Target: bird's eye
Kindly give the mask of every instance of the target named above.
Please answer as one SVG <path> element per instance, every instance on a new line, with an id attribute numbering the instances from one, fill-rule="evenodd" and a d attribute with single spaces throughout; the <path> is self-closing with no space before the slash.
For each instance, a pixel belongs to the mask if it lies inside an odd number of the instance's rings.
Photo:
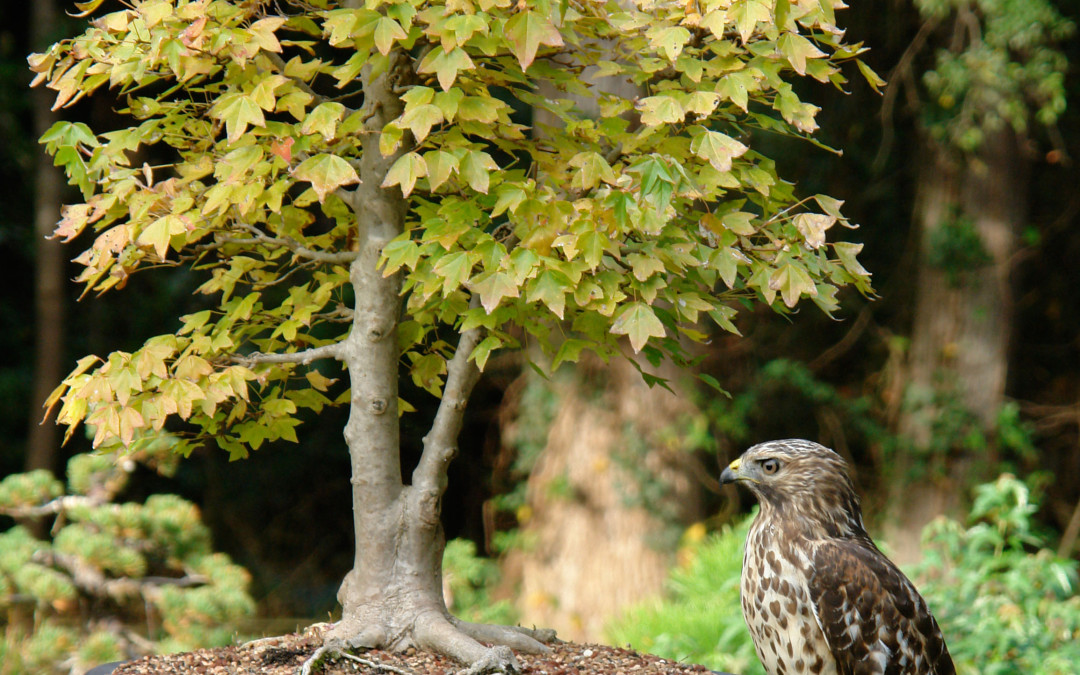
<path id="1" fill-rule="evenodd" d="M 780 463 L 777 459 L 771 458 L 761 460 L 761 465 L 763 472 L 767 475 L 773 475 L 780 469 Z"/>

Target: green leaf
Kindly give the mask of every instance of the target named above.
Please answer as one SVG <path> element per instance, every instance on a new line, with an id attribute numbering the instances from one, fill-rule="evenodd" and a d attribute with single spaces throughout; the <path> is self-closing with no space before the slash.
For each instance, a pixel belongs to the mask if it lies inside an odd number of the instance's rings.
<path id="1" fill-rule="evenodd" d="M 800 75 L 806 75 L 806 59 L 815 59 L 827 56 L 805 37 L 791 32 L 786 32 L 781 37 L 778 43 L 778 49 L 789 62 L 794 70 Z"/>
<path id="2" fill-rule="evenodd" d="M 621 335 L 627 335 L 635 352 L 639 352 L 647 344 L 649 337 L 664 338 L 666 334 L 663 324 L 657 317 L 652 307 L 642 302 L 634 302 L 624 306 L 618 311 L 611 327 L 611 333 Z"/>
<path id="3" fill-rule="evenodd" d="M 421 104 L 407 109 L 401 118 L 400 124 L 411 130 L 417 143 L 422 142 L 428 135 L 432 127 L 442 122 L 444 118 L 442 110 L 438 106 L 431 104 Z"/>
<path id="4" fill-rule="evenodd" d="M 480 371 L 483 371 L 490 355 L 492 351 L 503 346 L 503 340 L 496 336 L 490 335 L 486 337 L 475 347 L 470 355 L 470 359 L 474 361 Z"/>
<path id="5" fill-rule="evenodd" d="M 323 102 L 306 115 L 300 130 L 304 134 L 320 133 L 324 140 L 329 141 L 335 139 L 337 126 L 344 112 L 345 108 L 343 104 L 335 102 Z"/>
<path id="6" fill-rule="evenodd" d="M 498 306 L 503 298 L 509 297 L 514 298 L 519 297 L 519 291 L 517 286 L 508 274 L 501 272 L 494 272 L 487 275 L 478 281 L 474 281 L 471 285 L 472 290 L 479 295 L 484 310 L 490 315 Z"/>
<path id="7" fill-rule="evenodd" d="M 497 99 L 487 96 L 464 96 L 458 105 L 457 118 L 463 121 L 475 121 L 487 124 L 495 123 L 498 119 L 498 113 L 501 107 L 507 106 Z"/>
<path id="8" fill-rule="evenodd" d="M 455 291 L 467 281 L 471 273 L 472 265 L 469 253 L 465 251 L 458 251 L 441 256 L 432 268 L 443 280 L 442 293 L 444 298 Z"/>
<path id="9" fill-rule="evenodd" d="M 691 151 L 701 158 L 709 162 L 717 171 L 726 172 L 732 170 L 732 158 L 741 156 L 748 150 L 748 146 L 722 133 L 709 130 L 705 130 L 691 140 Z"/>
<path id="10" fill-rule="evenodd" d="M 319 154 L 305 160 L 292 171 L 292 175 L 298 180 L 310 182 L 319 199 L 320 203 L 324 202 L 327 195 L 341 186 L 359 183 L 359 178 L 354 168 L 344 159 L 335 155 L 327 154 Z"/>
<path id="11" fill-rule="evenodd" d="M 458 170 L 459 160 L 457 156 L 451 153 L 439 150 L 424 152 L 424 158 L 427 169 L 427 173 L 430 189 L 433 193 L 440 186 L 447 181 L 451 174 Z"/>
<path id="12" fill-rule="evenodd" d="M 410 239 L 407 232 L 384 246 L 381 255 L 381 260 L 384 265 L 384 277 L 396 272 L 403 267 L 410 269 L 415 268 L 419 259 L 420 251 L 418 244 Z"/>
<path id="13" fill-rule="evenodd" d="M 665 95 L 645 97 L 640 100 L 637 107 L 641 114 L 641 122 L 648 126 L 655 126 L 665 123 L 679 123 L 683 121 L 686 113 L 682 106 L 675 98 Z"/>
<path id="14" fill-rule="evenodd" d="M 759 21 L 771 25 L 772 15 L 770 7 L 760 0 L 745 0 L 736 3 L 731 7 L 730 13 L 735 22 L 737 30 L 744 45 L 748 43 Z"/>
<path id="15" fill-rule="evenodd" d="M 881 77 L 860 59 L 855 59 L 856 64 L 860 72 L 864 78 L 876 92 L 880 92 L 880 88 L 888 84 Z"/>
<path id="16" fill-rule="evenodd" d="M 774 271 L 769 280 L 768 287 L 772 290 L 779 292 L 785 304 L 791 309 L 796 305 L 803 294 L 813 297 L 817 295 L 816 287 L 810 275 L 802 265 L 794 262 L 789 262 L 782 265 Z"/>
<path id="17" fill-rule="evenodd" d="M 565 300 L 566 294 L 573 289 L 573 285 L 568 277 L 562 273 L 552 270 L 546 270 L 530 286 L 526 299 L 529 303 L 539 301 L 544 303 L 552 313 L 556 315 L 560 320 L 564 318 Z"/>
<path id="18" fill-rule="evenodd" d="M 588 190 L 598 185 L 600 181 L 610 184 L 615 184 L 616 178 L 612 168 L 604 158 L 598 152 L 581 152 L 570 159 L 570 166 L 579 168 L 572 177 L 572 187 L 581 190 Z"/>
<path id="19" fill-rule="evenodd" d="M 230 143 L 236 143 L 249 126 L 265 127 L 265 120 L 262 109 L 250 95 L 231 93 L 220 97 L 209 112 L 210 116 L 225 122 L 227 131 L 227 138 Z"/>
<path id="20" fill-rule="evenodd" d="M 581 352 L 593 346 L 590 342 L 580 339 L 570 338 L 563 341 L 558 350 L 552 362 L 551 369 L 553 372 L 561 364 L 565 362 L 577 363 L 581 357 Z"/>
<path id="21" fill-rule="evenodd" d="M 471 59 L 466 52 L 458 46 L 448 53 L 440 48 L 432 49 L 422 60 L 418 69 L 418 73 L 425 74 L 434 73 L 444 91 L 450 90 L 459 72 L 472 69 L 475 67 Z"/>
<path id="22" fill-rule="evenodd" d="M 835 242 L 832 246 L 837 256 L 846 270 L 857 277 L 869 278 L 870 274 L 858 261 L 857 256 L 862 250 L 864 245 L 860 243 L 840 242 Z"/>
<path id="23" fill-rule="evenodd" d="M 547 17 L 536 11 L 527 10 L 514 14 L 506 23 L 504 29 L 504 36 L 509 44 L 511 50 L 520 63 L 522 70 L 527 70 L 533 61 L 541 44 L 553 47 L 561 47 L 564 43 L 558 30 Z"/>
<path id="24" fill-rule="evenodd" d="M 691 37 L 690 31 L 681 26 L 661 26 L 650 28 L 645 34 L 653 49 L 663 52 L 669 61 L 675 62 L 681 53 L 684 47 Z"/>
<path id="25" fill-rule="evenodd" d="M 396 41 L 403 40 L 408 36 L 404 29 L 394 19 L 387 17 L 382 17 L 377 22 L 374 31 L 374 42 L 376 47 L 383 56 L 388 54 Z"/>
<path id="26" fill-rule="evenodd" d="M 395 185 L 400 185 L 403 194 L 406 198 L 412 191 L 418 178 L 425 177 L 427 170 L 426 161 L 417 153 L 411 152 L 405 154 L 398 158 L 388 171 L 381 186 L 385 188 Z"/>
<path id="27" fill-rule="evenodd" d="M 737 235 L 746 236 L 752 236 L 757 230 L 752 221 L 757 217 L 753 213 L 738 211 L 733 211 L 722 216 L 721 221 L 724 227 Z"/>
<path id="28" fill-rule="evenodd" d="M 459 172 L 461 176 L 473 190 L 486 194 L 488 191 L 490 178 L 489 171 L 499 169 L 498 165 L 488 153 L 477 150 L 471 150 L 461 160 Z"/>
<path id="29" fill-rule="evenodd" d="M 825 242 L 825 232 L 835 224 L 837 220 L 835 216 L 822 214 L 800 213 L 794 217 L 793 221 L 797 229 L 803 236 L 808 246 L 812 249 L 820 248 Z"/>
<path id="30" fill-rule="evenodd" d="M 160 259 L 164 260 L 166 256 L 172 236 L 184 233 L 186 229 L 184 223 L 178 215 L 170 214 L 157 219 L 142 231 L 135 242 L 141 246 L 152 246 Z"/>

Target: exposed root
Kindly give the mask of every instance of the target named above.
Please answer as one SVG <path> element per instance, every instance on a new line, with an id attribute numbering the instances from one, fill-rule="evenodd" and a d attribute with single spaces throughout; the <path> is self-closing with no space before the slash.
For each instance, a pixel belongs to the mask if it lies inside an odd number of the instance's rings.
<path id="1" fill-rule="evenodd" d="M 418 618 L 414 625 L 411 644 L 421 649 L 429 649 L 469 665 L 457 675 L 489 675 L 497 673 L 516 675 L 522 671 L 513 650 L 528 653 L 547 653 L 551 649 L 542 643 L 555 639 L 555 631 L 464 622 L 436 611 Z M 404 670 L 349 654 L 348 650 L 378 647 L 383 641 L 374 637 L 383 635 L 379 630 L 365 630 L 348 637 L 342 636 L 343 623 L 339 623 L 330 629 L 320 631 L 324 643 L 302 664 L 300 675 L 313 675 L 327 659 L 346 658 L 369 666 L 403 675 L 414 675 Z M 490 647 L 483 643 L 495 645 Z"/>
<path id="2" fill-rule="evenodd" d="M 510 648 L 504 645 L 498 645 L 487 649 L 483 656 L 467 668 L 459 671 L 457 675 L 490 675 L 496 673 L 501 673 L 507 675 L 516 675 L 521 672 L 520 665 Z"/>
<path id="3" fill-rule="evenodd" d="M 547 653 L 551 650 L 544 643 L 554 641 L 556 634 L 553 629 L 531 629 L 518 626 L 508 626 L 470 623 L 454 618 L 452 623 L 465 634 L 480 642 L 505 645 L 515 650 L 527 653 L 542 654 Z"/>
<path id="4" fill-rule="evenodd" d="M 301 675 L 311 675 L 314 669 L 319 667 L 325 659 L 335 656 L 343 654 L 345 646 L 341 641 L 333 640 L 320 647 L 302 664 L 301 671 Z"/>

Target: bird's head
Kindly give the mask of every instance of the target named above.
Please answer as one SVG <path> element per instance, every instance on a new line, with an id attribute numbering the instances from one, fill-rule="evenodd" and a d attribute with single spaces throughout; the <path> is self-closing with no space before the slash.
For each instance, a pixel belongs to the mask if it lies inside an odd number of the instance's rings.
<path id="1" fill-rule="evenodd" d="M 821 529 L 833 536 L 848 536 L 864 532 L 859 501 L 844 460 L 835 452 L 817 443 L 796 439 L 762 443 L 751 447 L 724 469 L 720 478 L 721 485 L 738 482 L 750 489 L 761 505 L 763 515 L 785 519 L 811 530 Z"/>

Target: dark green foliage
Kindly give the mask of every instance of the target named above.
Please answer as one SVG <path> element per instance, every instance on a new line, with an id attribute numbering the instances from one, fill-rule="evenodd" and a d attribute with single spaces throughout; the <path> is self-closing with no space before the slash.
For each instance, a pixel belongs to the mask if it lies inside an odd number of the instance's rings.
<path id="1" fill-rule="evenodd" d="M 985 248 L 972 219 L 954 211 L 950 217 L 930 230 L 927 251 L 929 264 L 945 272 L 950 285 L 957 286 L 966 272 L 974 271 L 990 263 L 992 258 Z"/>

